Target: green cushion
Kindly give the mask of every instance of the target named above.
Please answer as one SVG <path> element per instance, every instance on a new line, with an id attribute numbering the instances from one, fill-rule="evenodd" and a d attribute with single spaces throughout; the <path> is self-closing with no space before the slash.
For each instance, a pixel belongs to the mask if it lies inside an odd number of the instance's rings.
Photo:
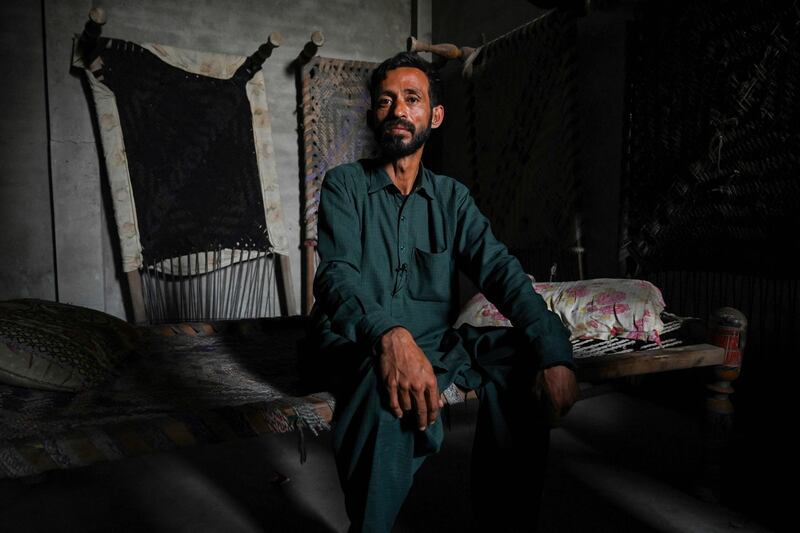
<path id="1" fill-rule="evenodd" d="M 77 306 L 34 299 L 22 299 L 0 302 L 0 382 L 12 385 L 52 390 L 71 391 L 83 390 L 99 383 L 109 377 L 114 367 L 134 348 L 138 335 L 137 327 L 105 313 Z"/>

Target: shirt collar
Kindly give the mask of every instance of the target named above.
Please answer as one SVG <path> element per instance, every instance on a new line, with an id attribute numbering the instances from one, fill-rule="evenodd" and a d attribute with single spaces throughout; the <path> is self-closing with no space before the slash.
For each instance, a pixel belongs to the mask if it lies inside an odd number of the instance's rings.
<path id="1" fill-rule="evenodd" d="M 370 180 L 368 192 L 370 194 L 394 184 L 384 169 L 379 165 L 375 165 L 370 174 Z M 422 177 L 417 179 L 417 183 L 411 193 L 417 192 L 431 199 L 433 198 L 432 193 L 433 189 L 429 171 L 424 166 L 421 161 L 418 176 Z"/>

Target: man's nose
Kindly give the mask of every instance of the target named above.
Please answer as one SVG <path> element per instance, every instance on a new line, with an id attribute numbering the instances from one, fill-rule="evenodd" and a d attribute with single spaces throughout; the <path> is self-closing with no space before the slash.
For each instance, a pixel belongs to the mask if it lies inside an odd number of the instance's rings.
<path id="1" fill-rule="evenodd" d="M 398 99 L 394 103 L 392 110 L 394 116 L 399 117 L 406 118 L 408 110 L 406 104 L 402 100 Z"/>

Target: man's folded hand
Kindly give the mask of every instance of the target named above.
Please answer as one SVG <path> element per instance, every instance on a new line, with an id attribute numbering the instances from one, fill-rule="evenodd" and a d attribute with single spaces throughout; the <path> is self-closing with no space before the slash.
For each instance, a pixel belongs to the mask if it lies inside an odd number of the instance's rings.
<path id="1" fill-rule="evenodd" d="M 379 357 L 381 377 L 388 393 L 390 410 L 400 419 L 405 412 L 416 408 L 418 428 L 422 431 L 435 422 L 443 403 L 440 397 L 436 378 L 429 360 L 416 343 L 410 332 L 404 328 L 396 327 L 385 333 L 381 340 L 381 352 Z"/>
<path id="2" fill-rule="evenodd" d="M 536 378 L 535 392 L 545 405 L 551 427 L 557 426 L 561 418 L 568 412 L 579 397 L 580 392 L 575 374 L 569 367 L 562 365 L 556 365 L 540 371 Z"/>

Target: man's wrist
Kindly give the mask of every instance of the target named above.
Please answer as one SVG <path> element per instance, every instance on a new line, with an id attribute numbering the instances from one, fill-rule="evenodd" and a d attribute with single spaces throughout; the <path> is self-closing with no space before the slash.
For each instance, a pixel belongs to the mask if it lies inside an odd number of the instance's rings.
<path id="1" fill-rule="evenodd" d="M 379 344 L 381 347 L 381 349 L 385 348 L 388 344 L 401 337 L 407 335 L 411 336 L 409 331 L 405 328 L 401 326 L 395 326 L 386 331 L 381 335 Z"/>
<path id="2" fill-rule="evenodd" d="M 372 351 L 373 355 L 379 356 L 383 353 L 385 344 L 384 344 L 388 339 L 387 337 L 392 331 L 400 329 L 406 329 L 397 325 L 395 325 L 383 331 L 380 335 L 379 334 L 373 344 Z"/>
<path id="3" fill-rule="evenodd" d="M 577 370 L 577 369 L 573 361 L 556 361 L 554 362 L 550 362 L 540 367 L 540 370 L 546 370 L 558 366 L 562 366 L 566 367 L 574 372 Z"/>

